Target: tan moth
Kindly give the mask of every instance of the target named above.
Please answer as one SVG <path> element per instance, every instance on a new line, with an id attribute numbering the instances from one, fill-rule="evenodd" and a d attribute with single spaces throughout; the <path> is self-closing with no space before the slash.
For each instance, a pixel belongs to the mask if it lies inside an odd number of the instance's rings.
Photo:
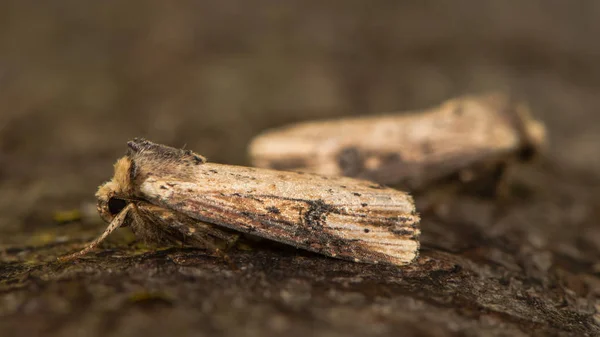
<path id="1" fill-rule="evenodd" d="M 479 174 L 485 176 L 491 171 L 527 154 L 535 154 L 545 143 L 545 126 L 532 118 L 526 106 L 512 102 L 505 94 L 487 94 L 461 97 L 448 101 L 437 107 L 424 111 L 332 120 L 305 122 L 269 130 L 256 137 L 248 147 L 252 163 L 256 167 L 309 172 L 328 175 L 356 177 L 412 190 L 421 190 L 448 176 L 455 175 L 466 181 Z"/>
<path id="2" fill-rule="evenodd" d="M 218 240 L 232 241 L 240 233 L 246 233 L 328 256 L 358 262 L 403 265 L 415 260 L 419 247 L 419 219 L 411 195 L 375 183 L 344 177 L 331 177 L 307 173 L 291 172 L 209 163 L 203 157 L 188 150 L 182 150 L 140 139 L 128 142 L 128 154 L 116 162 L 114 178 L 99 187 L 97 194 L 99 213 L 109 225 L 103 234 L 81 251 L 66 258 L 75 258 L 91 251 L 118 227 L 129 226 L 138 238 L 151 243 L 178 244 L 212 248 Z"/>

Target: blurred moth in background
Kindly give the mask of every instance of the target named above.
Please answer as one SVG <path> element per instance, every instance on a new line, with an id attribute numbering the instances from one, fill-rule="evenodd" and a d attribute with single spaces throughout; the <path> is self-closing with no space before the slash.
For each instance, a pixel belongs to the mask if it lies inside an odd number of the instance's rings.
<path id="1" fill-rule="evenodd" d="M 128 154 L 117 161 L 113 179 L 100 186 L 97 194 L 99 215 L 110 224 L 103 234 L 81 251 L 62 259 L 66 260 L 78 257 L 91 251 L 118 227 L 129 226 L 138 238 L 150 243 L 180 245 L 217 249 L 219 242 L 232 243 L 242 233 L 264 238 L 328 256 L 359 262 L 404 265 L 416 259 L 419 247 L 419 220 L 412 197 L 406 193 L 370 182 L 343 177 L 336 177 L 209 163 L 201 156 L 187 150 L 181 150 L 139 139 L 128 142 Z"/>
<path id="2" fill-rule="evenodd" d="M 306 122 L 266 131 L 254 139 L 248 149 L 253 166 L 275 169 L 310 172 L 327 175 L 336 175 L 360 178 L 413 191 L 420 191 L 442 180 L 449 178 L 469 182 L 485 176 L 501 177 L 507 163 L 532 157 L 545 143 L 545 127 L 531 117 L 526 106 L 512 102 L 507 96 L 500 94 L 458 97 L 425 111 L 332 120 Z"/>

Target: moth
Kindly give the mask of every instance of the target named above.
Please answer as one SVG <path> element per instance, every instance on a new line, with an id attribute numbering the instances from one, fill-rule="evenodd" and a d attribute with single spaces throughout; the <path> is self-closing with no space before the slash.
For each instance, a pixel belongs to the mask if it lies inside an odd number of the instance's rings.
<path id="1" fill-rule="evenodd" d="M 408 264 L 417 257 L 419 246 L 419 218 L 412 198 L 409 194 L 371 182 L 342 177 L 331 177 L 313 174 L 209 163 L 201 156 L 189 150 L 178 149 L 141 139 L 128 142 L 128 154 L 116 162 L 114 178 L 100 186 L 96 194 L 100 216 L 109 224 L 104 233 L 81 251 L 65 258 L 71 259 L 87 253 L 99 245 L 111 232 L 122 226 L 129 226 L 137 238 L 147 242 L 165 244 L 184 244 L 192 246 L 214 248 L 218 241 L 232 242 L 241 233 L 257 236 L 328 256 L 358 262 L 400 265 Z"/>
<path id="2" fill-rule="evenodd" d="M 546 133 L 544 124 L 533 119 L 527 107 L 500 93 L 459 97 L 427 110 L 365 117 L 303 122 L 266 131 L 254 138 L 248 149 L 253 166 L 276 169 L 311 172 L 321 174 L 355 177 L 414 191 L 423 190 L 440 181 L 452 176 L 467 181 L 496 172 L 501 175 L 506 163 L 531 157 L 545 147 Z"/>

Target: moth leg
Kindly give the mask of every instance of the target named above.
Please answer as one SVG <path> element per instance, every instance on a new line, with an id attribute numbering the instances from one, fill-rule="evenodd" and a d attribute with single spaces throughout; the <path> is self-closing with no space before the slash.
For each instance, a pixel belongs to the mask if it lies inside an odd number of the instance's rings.
<path id="1" fill-rule="evenodd" d="M 235 246 L 240 240 L 241 236 L 241 234 L 234 234 L 227 240 L 226 241 L 226 249 L 228 250 Z"/>
<path id="2" fill-rule="evenodd" d="M 75 259 L 84 255 L 88 253 L 94 249 L 108 237 L 111 233 L 122 225 L 128 214 L 133 208 L 133 204 L 129 204 L 119 213 L 115 216 L 106 229 L 100 236 L 86 246 L 85 248 L 78 252 L 68 255 L 59 258 L 60 261 L 69 261 Z"/>
<path id="3" fill-rule="evenodd" d="M 152 245 L 171 246 L 182 247 L 186 246 L 202 248 L 231 263 L 229 259 L 223 251 L 223 246 L 227 249 L 238 240 L 239 234 L 235 233 L 231 233 L 223 229 L 207 223 L 202 222 L 164 207 L 157 206 L 149 203 L 135 203 L 130 214 L 130 227 L 137 238 L 142 241 Z"/>
<path id="4" fill-rule="evenodd" d="M 207 237 L 203 240 L 207 248 L 213 251 L 216 256 L 222 259 L 233 269 L 238 269 L 226 252 L 230 250 L 239 240 L 241 236 L 239 233 L 235 233 L 231 232 L 221 229 L 217 229 L 207 223 L 204 232 Z M 220 241 L 224 244 L 220 245 L 214 242 L 214 238 Z M 212 241 L 209 237 L 213 237 Z"/>
<path id="5" fill-rule="evenodd" d="M 234 235 L 218 230 L 214 230 L 211 225 L 201 223 L 196 226 L 202 229 L 200 233 L 196 232 L 183 234 L 183 238 L 180 242 L 183 249 L 185 240 L 189 238 L 189 239 L 197 244 L 192 243 L 191 246 L 201 246 L 213 254 L 212 255 L 225 261 L 233 269 L 238 269 L 226 253 L 237 241 L 240 235 L 236 234 Z"/>
<path id="6" fill-rule="evenodd" d="M 240 241 L 241 235 L 240 233 L 231 233 L 222 231 L 219 235 L 219 239 L 223 241 L 224 242 L 224 246 L 223 251 L 228 251 L 232 248 Z"/>

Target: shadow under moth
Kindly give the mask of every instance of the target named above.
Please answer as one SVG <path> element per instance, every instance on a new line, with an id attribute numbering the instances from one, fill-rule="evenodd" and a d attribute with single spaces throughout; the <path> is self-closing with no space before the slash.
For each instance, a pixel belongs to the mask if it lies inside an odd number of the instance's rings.
<path id="1" fill-rule="evenodd" d="M 116 162 L 114 178 L 100 186 L 96 194 L 100 216 L 109 224 L 103 234 L 79 252 L 63 258 L 68 260 L 88 253 L 100 244 L 111 232 L 122 226 L 130 226 L 137 238 L 149 243 L 168 244 L 181 244 L 204 248 L 216 248 L 215 242 L 233 242 L 240 233 L 246 233 L 328 256 L 358 262 L 406 265 L 417 257 L 419 246 L 419 220 L 412 197 L 406 193 L 371 182 L 349 178 L 209 163 L 201 156 L 189 150 L 178 149 L 141 139 L 128 142 L 128 154 Z"/>

